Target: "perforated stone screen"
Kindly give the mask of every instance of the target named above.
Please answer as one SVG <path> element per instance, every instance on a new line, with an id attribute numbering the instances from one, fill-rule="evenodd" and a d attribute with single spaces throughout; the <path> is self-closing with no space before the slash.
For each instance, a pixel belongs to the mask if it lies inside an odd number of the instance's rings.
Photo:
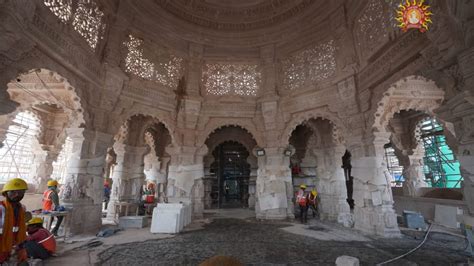
<path id="1" fill-rule="evenodd" d="M 333 40 L 332 39 L 326 42 L 318 44 L 308 49 L 302 50 L 283 60 L 282 59 L 283 79 L 283 88 L 287 90 L 295 90 L 311 83 L 322 81 L 334 75 L 336 70 L 336 65 L 335 54 L 336 48 Z"/>
<path id="2" fill-rule="evenodd" d="M 77 6 L 74 11 L 72 7 L 72 0 L 44 0 L 44 4 L 50 9 L 52 13 L 58 17 L 60 21 L 67 24 L 72 22 L 72 27 L 83 37 L 91 48 L 96 49 L 99 40 L 102 39 L 104 34 L 106 25 L 104 21 L 104 13 L 99 8 L 94 0 L 80 0 L 77 2 Z"/>
<path id="3" fill-rule="evenodd" d="M 372 52 L 385 41 L 388 36 L 387 28 L 389 27 L 388 19 L 384 10 L 383 2 L 379 0 L 370 0 L 362 13 L 358 19 L 356 29 L 357 42 L 363 56 L 368 56 Z"/>
<path id="4" fill-rule="evenodd" d="M 173 55 L 164 51 L 160 51 L 153 55 L 154 61 L 145 57 L 143 47 L 144 41 L 129 34 L 129 39 L 123 44 L 127 47 L 128 52 L 125 58 L 125 71 L 146 80 L 155 81 L 169 87 L 176 88 L 181 77 L 184 71 L 184 60 L 181 58 Z"/>
<path id="5" fill-rule="evenodd" d="M 261 73 L 257 64 L 213 64 L 209 63 L 204 65 L 202 76 L 202 81 L 206 90 L 207 94 L 214 95 L 229 95 L 252 96 L 256 96 L 258 91 L 261 79 Z"/>
<path id="6" fill-rule="evenodd" d="M 44 0 L 44 2 L 45 6 L 49 7 L 50 10 L 64 23 L 66 23 L 71 18 L 72 12 L 72 0 Z"/>
<path id="7" fill-rule="evenodd" d="M 73 24 L 74 29 L 83 37 L 85 38 L 88 43 L 92 48 L 96 48 L 99 38 L 103 38 L 101 33 L 105 30 L 105 25 L 102 21 L 104 14 L 98 7 L 94 1 L 90 0 L 80 0 L 77 7 L 76 11 L 74 15 Z"/>

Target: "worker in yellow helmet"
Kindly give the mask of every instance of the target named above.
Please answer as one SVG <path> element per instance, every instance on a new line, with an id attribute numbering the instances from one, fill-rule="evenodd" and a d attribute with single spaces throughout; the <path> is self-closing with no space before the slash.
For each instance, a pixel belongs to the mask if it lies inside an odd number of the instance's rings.
<path id="1" fill-rule="evenodd" d="M 43 227 L 43 220 L 38 217 L 34 217 L 27 222 L 27 228 L 28 236 L 26 241 L 24 245 L 27 251 L 28 257 L 36 259 L 41 259 L 43 260 L 49 258 L 56 250 L 56 242 L 54 236 L 48 230 Z"/>
<path id="2" fill-rule="evenodd" d="M 296 194 L 296 202 L 298 205 L 300 209 L 300 217 L 301 223 L 305 223 L 307 222 L 308 202 L 308 195 L 306 191 L 304 190 L 308 187 L 304 184 L 302 184 L 300 185 L 300 189 Z"/>
<path id="3" fill-rule="evenodd" d="M 313 218 L 317 215 L 319 216 L 318 203 L 318 197 L 317 199 L 318 193 L 317 191 L 314 187 L 313 189 L 309 195 L 308 200 L 309 208 L 312 210 Z"/>
<path id="4" fill-rule="evenodd" d="M 27 189 L 28 189 L 27 184 L 23 179 L 15 178 L 8 181 L 3 187 L 2 194 L 5 198 L 0 204 L 0 225 L 1 229 L 0 236 L 0 264 L 7 262 L 14 247 L 18 257 L 19 265 L 27 265 L 27 254 L 23 245 L 26 239 L 26 228 L 25 213 L 26 215 L 25 207 L 20 202 L 23 198 Z"/>
<path id="5" fill-rule="evenodd" d="M 51 212 L 52 211 L 57 211 L 59 206 L 59 198 L 57 186 L 58 186 L 58 182 L 55 180 L 50 180 L 46 183 L 48 188 L 43 194 L 43 211 Z M 57 233 L 64 217 L 63 216 L 59 216 L 58 215 L 56 224 L 52 231 L 53 234 L 57 236 Z M 51 217 L 52 220 L 55 217 Z"/>

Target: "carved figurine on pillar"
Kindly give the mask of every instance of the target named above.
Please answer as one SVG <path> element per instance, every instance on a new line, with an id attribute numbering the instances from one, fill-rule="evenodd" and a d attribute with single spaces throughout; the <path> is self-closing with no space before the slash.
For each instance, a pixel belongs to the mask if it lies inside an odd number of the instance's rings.
<path id="1" fill-rule="evenodd" d="M 354 201 L 352 197 L 353 193 L 353 176 L 351 176 L 351 168 L 352 170 L 351 161 L 351 154 L 347 149 L 342 157 L 342 166 L 341 166 L 344 170 L 344 174 L 346 183 L 347 195 L 347 201 L 349 205 L 351 210 L 354 209 Z"/>

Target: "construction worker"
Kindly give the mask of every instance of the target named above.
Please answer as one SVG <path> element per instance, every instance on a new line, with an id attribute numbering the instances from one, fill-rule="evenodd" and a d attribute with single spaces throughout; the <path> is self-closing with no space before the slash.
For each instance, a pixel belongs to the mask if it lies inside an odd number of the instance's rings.
<path id="1" fill-rule="evenodd" d="M 8 181 L 3 187 L 2 194 L 5 198 L 0 204 L 0 227 L 1 231 L 0 236 L 0 264 L 2 264 L 8 260 L 14 246 L 16 251 L 19 265 L 28 265 L 27 260 L 27 253 L 23 245 L 26 238 L 26 234 L 25 207 L 19 202 L 22 200 L 27 189 L 27 183 L 23 180 L 19 178 L 15 178 Z"/>
<path id="2" fill-rule="evenodd" d="M 54 211 L 58 211 L 59 207 L 59 198 L 57 190 L 58 182 L 55 180 L 49 180 L 47 183 L 48 188 L 43 194 L 43 208 L 42 206 L 43 211 L 47 211 L 49 212 Z M 59 216 L 58 215 L 56 224 L 52 231 L 52 232 L 56 237 L 58 232 L 58 231 L 63 219 L 63 216 Z M 54 217 L 51 217 L 52 220 L 51 223 L 54 219 Z"/>
<path id="3" fill-rule="evenodd" d="M 27 226 L 27 230 L 28 236 L 24 245 L 27 251 L 28 257 L 36 259 L 41 259 L 43 260 L 49 258 L 56 250 L 56 242 L 54 236 L 47 229 L 43 228 L 43 221 L 40 217 L 35 217 L 28 221 Z"/>
<path id="4" fill-rule="evenodd" d="M 301 186 L 300 184 L 300 189 L 296 194 L 296 201 L 300 208 L 300 215 L 301 223 L 306 223 L 307 221 L 308 201 L 308 195 L 306 191 L 304 190 L 308 187 L 304 184 L 302 184 Z"/>
<path id="5" fill-rule="evenodd" d="M 110 201 L 110 196 L 111 192 L 110 183 L 107 181 L 105 181 L 104 184 L 104 195 L 103 202 L 105 203 L 104 210 L 107 210 L 109 201 Z"/>
<path id="6" fill-rule="evenodd" d="M 318 201 L 317 197 L 318 193 L 317 193 L 316 189 L 313 189 L 309 195 L 308 200 L 309 208 L 312 210 L 313 218 L 317 216 L 316 215 L 317 213 L 319 217 L 318 205 Z"/>

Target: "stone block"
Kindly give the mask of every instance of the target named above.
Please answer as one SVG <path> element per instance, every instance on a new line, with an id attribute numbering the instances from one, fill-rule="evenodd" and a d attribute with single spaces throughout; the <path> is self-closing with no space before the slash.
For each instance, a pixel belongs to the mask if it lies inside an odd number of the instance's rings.
<path id="1" fill-rule="evenodd" d="M 147 226 L 148 224 L 148 219 L 144 216 L 121 216 L 123 217 L 119 217 L 119 227 L 122 228 L 143 228 Z"/>
<path id="2" fill-rule="evenodd" d="M 177 233 L 183 230 L 184 226 L 188 225 L 191 221 L 192 215 L 192 210 L 191 206 L 187 204 L 175 203 L 169 203 L 167 204 L 159 204 L 155 207 L 153 211 L 152 222 L 150 230 L 153 233 Z"/>
<path id="3" fill-rule="evenodd" d="M 457 216 L 462 214 L 462 210 L 457 207 L 453 206 L 441 205 L 436 204 L 435 207 L 435 222 L 444 226 L 452 228 L 458 228 L 460 227 L 460 223 L 458 221 Z"/>
<path id="4" fill-rule="evenodd" d="M 339 256 L 336 260 L 336 265 L 339 266 L 359 266 L 359 262 L 358 258 L 353 257 L 344 255 L 343 256 Z"/>
<path id="5" fill-rule="evenodd" d="M 159 214 L 158 213 L 157 209 L 155 208 L 153 212 L 153 216 L 151 225 L 150 230 L 151 233 L 169 233 L 173 234 L 179 232 L 179 224 L 178 215 L 177 213 L 169 212 L 163 212 Z"/>

